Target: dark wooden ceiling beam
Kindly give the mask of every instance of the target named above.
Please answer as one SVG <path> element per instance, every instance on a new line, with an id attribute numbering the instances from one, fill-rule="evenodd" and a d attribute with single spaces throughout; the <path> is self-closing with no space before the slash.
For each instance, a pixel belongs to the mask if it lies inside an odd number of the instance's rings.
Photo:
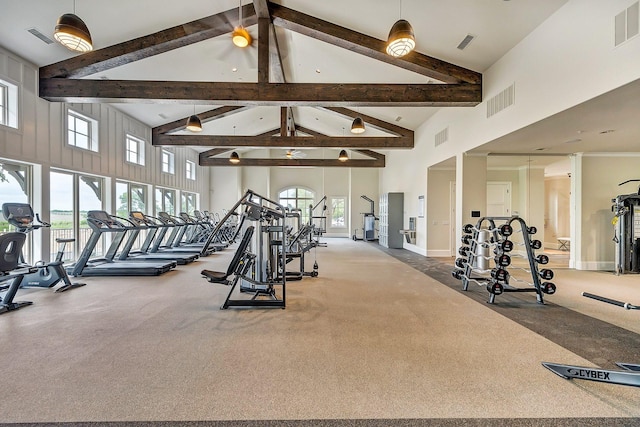
<path id="1" fill-rule="evenodd" d="M 236 164 L 229 162 L 228 158 L 206 158 L 199 161 L 200 166 L 233 166 L 237 167 L 246 166 L 277 167 L 277 166 L 296 167 L 345 167 L 349 168 L 356 167 L 382 168 L 385 167 L 385 159 L 350 159 L 344 162 L 334 159 L 268 159 L 246 158 L 241 157 L 240 162 Z"/>
<path id="2" fill-rule="evenodd" d="M 273 83 L 286 83 L 286 78 L 284 72 L 284 68 L 280 49 L 280 45 L 275 31 L 275 27 L 272 23 L 269 28 L 270 38 L 269 48 L 271 72 L 270 77 Z"/>
<path id="3" fill-rule="evenodd" d="M 169 103 L 245 105 L 314 106 L 424 106 L 437 107 L 460 106 L 475 106 L 482 101 L 482 85 L 462 84 L 349 84 L 303 83 L 268 84 L 223 82 L 136 81 L 120 80 L 100 80 L 51 78 L 53 79 L 40 79 L 39 96 L 53 102 L 64 102 L 87 103 L 134 102 L 153 100 L 157 103 Z"/>
<path id="4" fill-rule="evenodd" d="M 413 137 L 414 132 L 413 131 L 391 123 L 360 113 L 359 112 L 342 107 L 316 107 L 319 109 L 329 111 L 333 113 L 336 113 L 344 117 L 351 118 L 361 117 L 365 123 L 365 125 L 399 136 L 408 136 Z"/>
<path id="5" fill-rule="evenodd" d="M 270 83 L 270 53 L 269 32 L 271 26 L 271 22 L 269 18 L 258 18 L 258 83 Z"/>
<path id="6" fill-rule="evenodd" d="M 352 150 L 354 151 L 369 157 L 376 159 L 385 159 L 385 157 L 383 154 L 375 152 L 376 151 L 361 149 L 355 149 L 357 150 Z"/>
<path id="7" fill-rule="evenodd" d="M 75 78 L 83 77 L 163 53 L 195 43 L 229 33 L 233 31 L 234 25 L 239 20 L 238 7 L 223 12 L 128 41 L 90 52 L 40 68 L 40 78 L 56 77 Z M 253 4 L 243 5 L 243 21 L 245 27 L 257 24 L 257 18 Z"/>
<path id="8" fill-rule="evenodd" d="M 199 163 L 202 163 L 203 159 L 207 159 L 214 156 L 226 153 L 227 152 L 232 151 L 236 148 L 213 148 L 215 149 L 211 149 L 204 152 L 199 153 Z"/>
<path id="9" fill-rule="evenodd" d="M 152 139 L 152 146 L 198 146 L 223 147 L 283 148 L 354 148 L 405 149 L 414 148 L 413 138 L 403 137 L 339 137 L 317 136 L 305 137 L 301 136 L 287 137 L 266 135 L 250 136 L 227 136 L 194 134 L 188 135 L 171 135 L 161 134 Z"/>
<path id="10" fill-rule="evenodd" d="M 269 6 L 273 24 L 345 49 L 421 74 L 446 83 L 457 83 L 464 82 L 474 84 L 482 84 L 482 74 L 414 51 L 400 58 L 394 58 L 386 53 L 386 42 L 369 36 L 274 3 L 270 1 Z"/>
<path id="11" fill-rule="evenodd" d="M 268 5 L 268 1 L 266 0 L 253 0 L 253 6 L 256 14 L 259 19 L 262 18 L 270 19 L 270 15 Z"/>
<path id="12" fill-rule="evenodd" d="M 244 106 L 223 106 L 201 113 L 199 113 L 198 116 L 203 124 L 210 121 L 222 118 L 248 110 L 252 107 Z M 178 120 L 152 128 L 152 134 L 162 134 L 177 131 L 186 128 L 187 116 Z"/>

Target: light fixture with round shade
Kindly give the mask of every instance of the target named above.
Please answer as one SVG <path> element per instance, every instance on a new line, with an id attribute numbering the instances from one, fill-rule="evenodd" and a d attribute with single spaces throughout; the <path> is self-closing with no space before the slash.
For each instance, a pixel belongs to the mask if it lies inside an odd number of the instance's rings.
<path id="1" fill-rule="evenodd" d="M 92 51 L 93 49 L 92 39 L 88 28 L 84 21 L 76 15 L 72 13 L 63 14 L 58 20 L 54 32 L 54 39 L 70 50 L 82 53 Z"/>
<path id="2" fill-rule="evenodd" d="M 351 133 L 358 134 L 364 133 L 365 131 L 365 126 L 363 121 L 361 117 L 356 117 L 352 123 L 351 129 Z"/>
<path id="3" fill-rule="evenodd" d="M 232 38 L 233 44 L 239 47 L 246 47 L 252 43 L 252 38 L 248 31 L 242 26 L 239 26 L 233 29 Z"/>
<path id="4" fill-rule="evenodd" d="M 198 132 L 202 131 L 202 126 L 201 121 L 198 116 L 194 114 L 190 116 L 187 122 L 186 129 L 192 132 Z"/>
<path id="5" fill-rule="evenodd" d="M 229 162 L 233 164 L 237 164 L 240 163 L 240 159 L 238 153 L 234 151 L 230 156 L 229 161 Z"/>
<path id="6" fill-rule="evenodd" d="M 399 19 L 392 27 L 389 34 L 386 50 L 387 54 L 394 57 L 401 57 L 412 51 L 415 47 L 415 37 L 413 29 L 410 23 L 403 19 Z"/>
<path id="7" fill-rule="evenodd" d="M 344 149 L 340 151 L 338 159 L 339 161 L 344 162 L 348 160 L 349 160 L 348 154 L 347 153 Z"/>
<path id="8" fill-rule="evenodd" d="M 288 150 L 285 155 L 287 159 L 291 159 L 293 158 L 293 154 L 292 150 Z"/>

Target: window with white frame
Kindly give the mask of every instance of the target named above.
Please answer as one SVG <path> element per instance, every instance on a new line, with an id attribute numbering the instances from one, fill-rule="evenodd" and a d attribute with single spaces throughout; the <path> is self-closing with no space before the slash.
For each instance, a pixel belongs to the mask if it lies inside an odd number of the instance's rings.
<path id="1" fill-rule="evenodd" d="M 181 195 L 181 212 L 185 212 L 191 215 L 197 207 L 198 196 L 196 193 L 182 192 Z"/>
<path id="2" fill-rule="evenodd" d="M 173 174 L 175 173 L 175 164 L 174 166 L 175 160 L 174 153 L 168 150 L 163 149 L 161 155 L 162 172 Z"/>
<path id="3" fill-rule="evenodd" d="M 187 160 L 186 163 L 186 178 L 190 180 L 195 180 L 196 178 L 195 162 Z"/>
<path id="4" fill-rule="evenodd" d="M 140 165 L 145 165 L 145 141 L 132 135 L 127 134 L 125 138 L 126 150 L 126 161 L 132 163 Z"/>
<path id="5" fill-rule="evenodd" d="M 0 78 L 0 125 L 2 125 L 18 129 L 18 86 Z"/>
<path id="6" fill-rule="evenodd" d="M 72 146 L 83 149 L 98 152 L 98 122 L 95 120 L 70 109 L 69 108 L 67 115 L 67 143 Z"/>

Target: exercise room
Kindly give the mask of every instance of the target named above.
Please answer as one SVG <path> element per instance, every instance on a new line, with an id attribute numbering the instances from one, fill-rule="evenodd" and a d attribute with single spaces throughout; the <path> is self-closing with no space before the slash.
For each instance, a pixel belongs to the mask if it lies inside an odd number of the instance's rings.
<path id="1" fill-rule="evenodd" d="M 634 0 L 463 1 L 369 0 L 308 2 L 301 0 L 194 0 L 188 4 L 147 0 L 96 2 L 84 0 L 0 0 L 0 358 L 3 362 L 1 426 L 25 426 L 343 426 L 636 426 L 640 421 L 640 129 L 640 5 Z"/>

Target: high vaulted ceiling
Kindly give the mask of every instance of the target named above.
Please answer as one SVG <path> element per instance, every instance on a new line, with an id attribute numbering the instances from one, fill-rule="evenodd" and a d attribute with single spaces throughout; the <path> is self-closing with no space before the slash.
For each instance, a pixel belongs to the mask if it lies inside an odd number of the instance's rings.
<path id="1" fill-rule="evenodd" d="M 385 40 L 392 24 L 400 17 L 409 19 L 414 26 L 418 52 L 456 66 L 480 73 L 490 66 L 562 5 L 566 0 L 508 1 L 500 0 L 450 0 L 446 2 L 431 0 L 378 1 L 366 0 L 309 2 L 301 0 L 280 0 L 273 3 L 311 16 L 321 21 L 335 24 L 376 39 Z M 275 30 L 281 57 L 283 78 L 289 83 L 330 84 L 399 84 L 424 86 L 429 83 L 439 86 L 436 76 L 407 70 L 323 41 L 290 29 L 291 23 L 278 14 Z M 160 54 L 83 76 L 92 80 L 144 80 L 204 82 L 219 82 L 232 89 L 236 83 L 254 83 L 259 81 L 257 47 L 260 41 L 245 50 L 231 45 L 229 33 L 221 35 Z M 91 31 L 96 49 L 101 49 L 227 11 L 237 10 L 239 2 L 223 0 L 193 0 L 187 5 L 181 2 L 150 0 L 77 0 L 75 12 L 86 22 Z M 78 56 L 55 43 L 47 45 L 26 30 L 34 28 L 50 38 L 57 18 L 73 8 L 73 1 L 24 0 L 18 1 L 0 0 L 0 44 L 42 67 Z M 261 135 L 281 128 L 281 105 L 265 105 L 247 109 L 204 123 L 204 135 Z M 231 103 L 191 101 L 186 97 L 178 103 L 139 101 L 115 104 L 117 108 L 152 127 L 159 127 L 185 118 L 195 111 L 199 114 Z M 325 109 L 317 109 L 300 101 L 288 112 L 303 135 L 327 135 L 337 137 L 348 135 L 352 117 Z M 398 106 L 398 102 L 383 103 L 359 102 L 347 103 L 351 111 L 413 131 L 434 113 L 438 107 L 422 106 Z M 394 133 L 368 126 L 366 136 L 383 138 Z M 475 37 L 465 50 L 456 47 L 469 33 Z M 278 74 L 272 58 L 270 82 Z M 258 25 L 253 25 L 248 29 L 255 38 L 258 34 Z M 244 0 L 244 11 L 253 8 L 253 2 Z M 231 27 L 237 23 L 230 14 L 226 19 Z"/>

